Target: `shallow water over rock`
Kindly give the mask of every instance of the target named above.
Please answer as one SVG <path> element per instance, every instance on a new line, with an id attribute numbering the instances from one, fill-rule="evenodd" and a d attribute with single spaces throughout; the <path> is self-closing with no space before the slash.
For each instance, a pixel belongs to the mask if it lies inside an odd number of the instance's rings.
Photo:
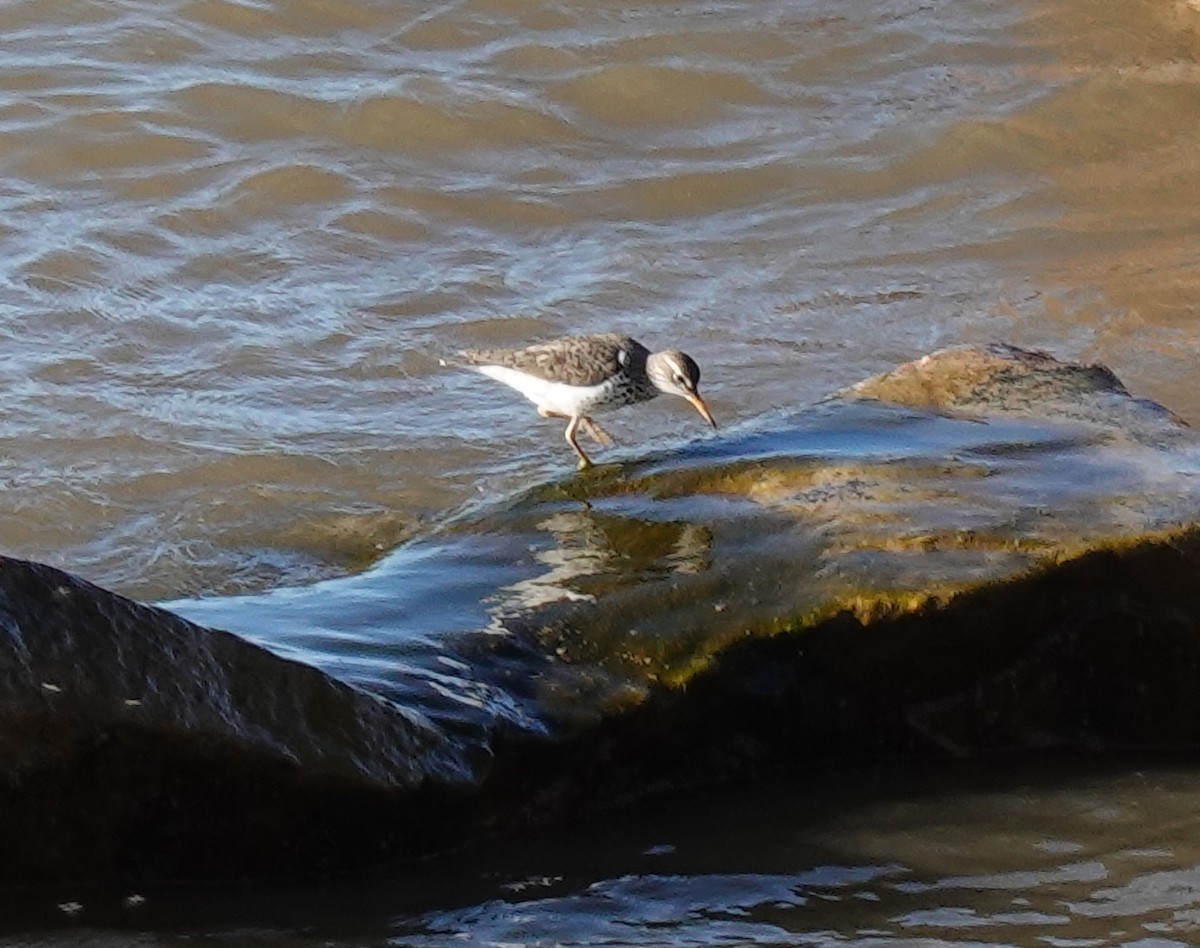
<path id="1" fill-rule="evenodd" d="M 454 518 L 428 539 L 414 541 L 359 576 L 256 596 L 173 602 L 170 607 L 203 624 L 227 628 L 390 698 L 445 704 L 450 714 L 484 723 L 497 714 L 525 722 L 545 719 L 547 700 L 566 714 L 590 714 L 589 702 L 622 701 L 653 682 L 681 684 L 730 642 L 848 611 L 908 610 L 985 582 L 1006 579 L 1101 546 L 1144 540 L 1195 523 L 1197 444 L 1192 432 L 1159 406 L 1132 398 L 1112 373 L 1003 347 L 941 352 L 760 429 L 696 442 L 685 452 L 599 468 Z M 564 667 L 545 673 L 544 693 L 520 698 L 481 686 L 477 660 L 512 641 L 532 641 Z"/>
<path id="2" fill-rule="evenodd" d="M 2 881 L 135 887 L 180 880 L 304 876 L 420 859 L 707 783 L 784 770 L 809 773 L 827 761 L 892 755 L 940 757 L 1051 749 L 1085 751 L 1200 747 L 1200 604 L 1189 578 L 1200 563 L 1194 492 L 1195 435 L 1158 405 L 1133 399 L 1110 372 L 1006 347 L 946 350 L 868 382 L 772 430 L 698 444 L 696 451 L 588 472 L 463 516 L 360 576 L 262 596 L 173 604 L 177 613 L 257 639 L 287 658 L 95 588 L 49 568 L 9 559 L 0 572 L 8 637 L 0 721 L 9 753 L 0 811 L 15 859 Z"/>

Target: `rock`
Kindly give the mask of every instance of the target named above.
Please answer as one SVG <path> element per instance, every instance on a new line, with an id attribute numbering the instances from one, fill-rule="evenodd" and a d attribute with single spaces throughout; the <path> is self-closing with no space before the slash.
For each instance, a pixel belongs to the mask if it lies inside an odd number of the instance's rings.
<path id="1" fill-rule="evenodd" d="M 1087 423 L 1134 440 L 1147 439 L 1158 445 L 1179 436 L 1186 424 L 1166 408 L 1148 400 L 1133 398 L 1110 368 L 1063 362 L 1046 353 L 1000 344 L 985 346 L 961 346 L 942 350 L 855 385 L 840 394 L 844 397 L 870 398 L 886 403 L 969 415 L 1022 417 L 1043 420 L 1072 420 Z"/>
<path id="2" fill-rule="evenodd" d="M 224 632 L 204 629 L 160 609 L 137 604 L 47 566 L 0 557 L 0 832 L 7 858 L 0 861 L 0 882 L 8 884 L 89 880 L 221 878 L 292 871 L 298 862 L 313 872 L 376 860 L 409 848 L 425 829 L 405 808 L 431 784 L 452 787 L 477 778 L 473 768 L 433 726 L 411 713 Z"/>
<path id="3" fill-rule="evenodd" d="M 174 610 L 313 662 L 314 668 L 32 563 L 0 562 L 0 834 L 11 858 L 0 864 L 0 882 L 129 881 L 306 875 L 419 857 L 498 833 L 516 833 L 685 786 L 844 757 L 1120 750 L 1149 747 L 1200 750 L 1200 503 L 1200 442 L 1170 411 L 1132 397 L 1110 371 L 1001 346 L 938 352 L 768 426 L 549 484 L 458 517 L 358 576 L 269 595 L 175 603 Z"/>

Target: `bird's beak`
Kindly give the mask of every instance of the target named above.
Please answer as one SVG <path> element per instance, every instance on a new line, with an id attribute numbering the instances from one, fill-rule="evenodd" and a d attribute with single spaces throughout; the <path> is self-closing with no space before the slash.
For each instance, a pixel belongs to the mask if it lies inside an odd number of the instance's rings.
<path id="1" fill-rule="evenodd" d="M 685 396 L 688 400 L 714 429 L 717 429 L 717 424 L 703 399 L 697 393 L 687 393 Z"/>

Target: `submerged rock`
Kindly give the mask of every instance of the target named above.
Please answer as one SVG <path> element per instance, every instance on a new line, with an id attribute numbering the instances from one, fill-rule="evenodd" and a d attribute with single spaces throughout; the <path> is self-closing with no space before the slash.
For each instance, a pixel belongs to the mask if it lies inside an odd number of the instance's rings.
<path id="1" fill-rule="evenodd" d="M 0 572 L 0 832 L 15 856 L 0 864 L 0 881 L 203 879 L 319 872 L 428 854 L 494 833 L 511 833 L 689 784 L 843 756 L 1148 747 L 1200 748 L 1200 546 L 1196 435 L 1163 408 L 1131 397 L 1111 372 L 1005 347 L 950 349 L 866 382 L 786 420 L 685 451 L 575 476 L 461 517 L 359 576 L 270 595 L 175 604 L 175 609 L 206 625 L 233 629 L 273 651 L 121 598 L 41 565 L 4 560 Z"/>

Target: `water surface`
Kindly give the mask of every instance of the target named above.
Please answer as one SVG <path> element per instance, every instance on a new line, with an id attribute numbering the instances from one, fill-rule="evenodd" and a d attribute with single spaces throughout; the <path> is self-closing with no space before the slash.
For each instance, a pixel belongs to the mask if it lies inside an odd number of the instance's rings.
<path id="1" fill-rule="evenodd" d="M 1115 768 L 1079 760 L 1049 765 L 844 768 L 827 773 L 676 798 L 670 804 L 425 864 L 421 873 L 326 882 L 320 886 L 142 893 L 92 900 L 84 893 L 55 905 L 24 903 L 21 915 L 41 919 L 41 932 L 3 938 L 5 946 L 146 945 L 417 946 L 682 945 L 895 946 L 901 948 L 1000 946 L 1131 946 L 1163 948 L 1193 944 L 1200 916 L 1200 863 L 1193 801 L 1198 788 L 1195 768 L 1148 760 L 1124 760 Z"/>
<path id="2" fill-rule="evenodd" d="M 565 332 L 628 329 L 652 345 L 681 344 L 699 360 L 714 411 L 725 426 L 765 418 L 943 344 L 1000 340 L 1051 347 L 1062 357 L 1103 357 L 1140 392 L 1200 418 L 1188 380 L 1194 359 L 1197 93 L 1193 10 L 1161 4 L 851 2 L 577 3 L 172 0 L 165 3 L 26 0 L 0 10 L 1 300 L 4 550 L 57 563 L 140 598 L 170 598 L 292 585 L 356 569 L 455 508 L 570 469 L 558 426 L 485 380 L 440 370 L 435 355 L 454 346 L 517 343 Z M 627 445 L 676 443 L 699 432 L 686 406 L 657 403 L 613 417 L 612 432 Z"/>
<path id="3" fill-rule="evenodd" d="M 0 357 L 3 552 L 53 562 L 132 596 L 162 600 L 266 591 L 354 573 L 462 508 L 571 471 L 559 428 L 484 380 L 439 369 L 436 355 L 454 347 L 524 342 L 565 332 L 629 330 L 651 345 L 681 344 L 703 365 L 705 393 L 725 430 L 751 430 L 845 385 L 945 344 L 1002 340 L 1109 363 L 1133 388 L 1196 421 L 1200 218 L 1200 43 L 1194 6 L 1146 0 L 946 3 L 779 0 L 662 3 L 360 0 L 15 0 L 0 9 Z M 1128 770 L 1050 780 L 997 774 L 906 794 L 854 794 L 857 781 L 736 791 L 652 814 L 430 867 L 429 874 L 279 893 L 147 893 L 145 904 L 99 906 L 78 892 L 6 909 L 12 944 L 427 944 L 1178 945 L 1196 939 L 1195 774 Z M 701 433 L 691 409 L 663 401 L 615 417 L 608 426 L 628 450 L 669 447 Z"/>

